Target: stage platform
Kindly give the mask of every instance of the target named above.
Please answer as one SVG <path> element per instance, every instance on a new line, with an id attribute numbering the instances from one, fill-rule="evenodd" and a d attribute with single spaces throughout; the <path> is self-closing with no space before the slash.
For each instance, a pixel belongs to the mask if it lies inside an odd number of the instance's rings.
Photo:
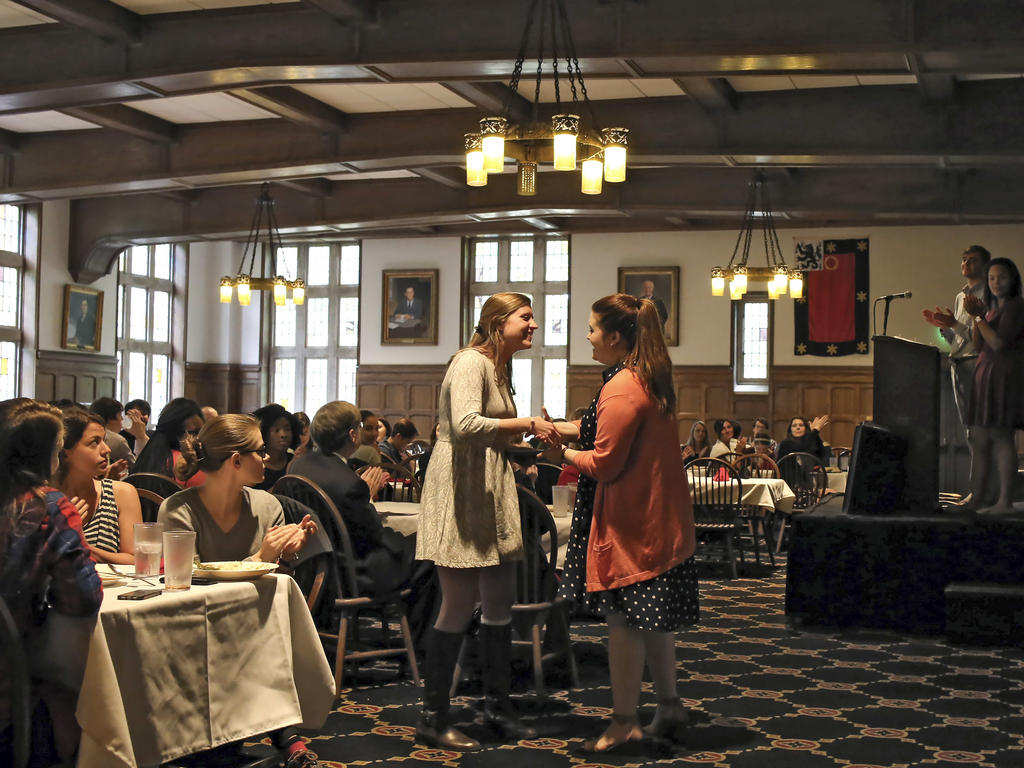
<path id="1" fill-rule="evenodd" d="M 787 569 L 786 612 L 794 626 L 811 625 L 877 627 L 916 633 L 943 633 L 946 629 L 945 588 L 952 582 L 1024 584 L 1024 517 L 990 518 L 960 513 L 949 514 L 872 516 L 846 515 L 831 508 L 793 517 Z"/>

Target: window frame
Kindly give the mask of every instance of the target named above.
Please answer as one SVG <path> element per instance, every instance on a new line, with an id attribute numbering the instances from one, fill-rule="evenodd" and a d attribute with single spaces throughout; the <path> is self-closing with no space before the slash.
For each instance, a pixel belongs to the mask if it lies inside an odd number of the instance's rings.
<path id="1" fill-rule="evenodd" d="M 770 390 L 771 374 L 773 364 L 774 314 L 774 302 L 769 297 L 767 291 L 749 291 L 740 299 L 732 302 L 732 354 L 733 386 L 734 392 L 755 393 L 767 394 Z M 743 372 L 744 342 L 743 326 L 747 307 L 752 304 L 767 304 L 767 349 L 766 372 L 764 377 L 746 377 Z"/>
<path id="2" fill-rule="evenodd" d="M 572 240 L 568 234 L 551 232 L 465 237 L 463 243 L 462 346 L 472 338 L 475 315 L 476 297 L 505 291 L 529 294 L 532 300 L 535 319 L 542 344 L 535 344 L 530 350 L 517 353 L 514 359 L 531 361 L 531 407 L 528 415 L 537 415 L 546 406 L 554 416 L 565 416 L 568 411 L 568 374 L 571 333 L 571 308 Z M 544 402 L 544 370 L 546 360 L 563 360 L 566 368 L 566 401 L 560 408 Z M 565 344 L 547 345 L 546 320 L 546 299 L 547 295 L 566 295 L 566 319 Z M 529 281 L 511 281 L 511 247 L 514 241 L 533 241 L 533 279 Z M 476 282 L 475 254 L 478 242 L 496 242 L 498 246 L 497 281 Z M 565 241 L 567 245 L 566 280 L 547 280 L 546 267 L 547 243 L 554 240 Z"/>
<path id="3" fill-rule="evenodd" d="M 282 403 L 290 412 L 304 411 L 312 417 L 313 412 L 306 402 L 307 364 L 310 360 L 327 360 L 326 391 L 326 403 L 339 398 L 339 371 L 342 360 L 355 360 L 354 376 L 358 370 L 361 345 L 362 265 L 363 253 L 362 240 L 316 241 L 282 242 L 282 248 L 296 248 L 296 275 L 287 275 L 291 279 L 302 279 L 306 282 L 305 304 L 295 307 L 289 296 L 288 302 L 295 310 L 295 345 L 278 346 L 276 342 L 276 306 L 269 292 L 264 298 L 264 327 L 268 329 L 265 345 L 267 365 L 267 402 L 280 402 L 277 397 L 275 368 L 278 360 L 293 360 L 295 368 L 293 383 L 293 403 Z M 325 346 L 306 347 L 307 329 L 307 315 L 310 299 L 328 299 L 327 342 Z M 323 285 L 311 285 L 308 279 L 308 258 L 309 248 L 330 247 L 328 281 Z M 356 342 L 354 346 L 340 346 L 341 299 L 356 298 Z M 353 246 L 358 248 L 358 278 L 355 284 L 341 284 L 342 248 Z M 272 262 L 276 270 L 278 257 L 275 251 Z M 353 381 L 353 403 L 355 396 L 355 381 Z"/>
<path id="4" fill-rule="evenodd" d="M 25 207 L 6 203 L 2 205 L 16 209 L 18 213 L 17 252 L 0 248 L 0 268 L 15 269 L 14 283 L 16 291 L 14 311 L 15 325 L 0 325 L 0 342 L 12 343 L 14 347 L 13 360 L 14 370 L 9 373 L 13 386 L 10 397 L 18 397 L 25 388 L 26 383 L 24 366 L 26 344 L 25 333 L 21 330 L 31 326 L 26 321 L 25 309 L 27 304 L 26 297 L 29 286 L 29 264 L 25 254 L 27 245 L 26 228 L 27 219 Z"/>

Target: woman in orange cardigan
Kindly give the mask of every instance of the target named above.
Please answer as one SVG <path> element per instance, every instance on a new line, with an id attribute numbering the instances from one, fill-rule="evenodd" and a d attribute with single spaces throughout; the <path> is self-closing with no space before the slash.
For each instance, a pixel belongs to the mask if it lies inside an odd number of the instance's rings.
<path id="1" fill-rule="evenodd" d="M 579 438 L 584 450 L 565 450 L 564 460 L 582 471 L 560 594 L 606 617 L 609 629 L 609 656 L 614 712 L 610 725 L 599 739 L 585 743 L 584 750 L 603 752 L 646 735 L 670 738 L 688 719 L 676 689 L 674 631 L 698 621 L 698 586 L 694 562 L 695 538 L 692 504 L 679 447 L 671 366 L 656 306 L 651 301 L 617 293 L 593 303 L 588 334 L 595 360 L 606 365 L 604 385 L 579 424 Z M 645 731 L 638 726 L 637 709 L 645 660 L 651 671 L 659 701 L 654 720 Z M 577 427 L 564 424 L 563 436 L 574 436 Z"/>

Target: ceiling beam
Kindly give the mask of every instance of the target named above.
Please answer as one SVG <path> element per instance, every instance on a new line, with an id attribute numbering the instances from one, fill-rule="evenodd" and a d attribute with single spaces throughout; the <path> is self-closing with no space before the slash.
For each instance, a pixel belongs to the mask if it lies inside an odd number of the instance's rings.
<path id="1" fill-rule="evenodd" d="M 140 42 L 143 26 L 143 21 L 141 16 L 107 0 L 13 0 L 17 4 L 33 10 L 71 27 L 77 28 L 106 41 L 134 44 Z"/>
<path id="2" fill-rule="evenodd" d="M 144 112 L 118 104 L 90 107 L 71 107 L 60 110 L 64 114 L 153 142 L 163 144 L 174 144 L 178 138 L 178 130 L 175 124 Z"/>
<path id="3" fill-rule="evenodd" d="M 510 174 L 478 189 L 448 190 L 422 178 L 333 184 L 330 196 L 317 198 L 275 185 L 276 215 L 283 232 L 361 235 L 430 226 L 473 229 L 479 223 L 494 225 L 512 220 L 533 228 L 546 219 L 573 231 L 601 231 L 608 219 L 629 219 L 638 228 L 665 229 L 679 221 L 702 222 L 713 228 L 738 227 L 745 209 L 750 173 L 745 169 L 667 169 L 636 170 L 625 184 L 607 185 L 602 196 L 576 195 L 578 180 L 570 174 L 550 174 L 539 180 L 537 196 L 525 198 L 515 194 L 515 178 Z M 1024 221 L 1024 165 L 960 175 L 931 168 L 853 169 L 809 169 L 772 185 L 773 206 L 791 217 L 787 227 L 811 226 L 826 221 L 866 224 L 892 223 L 904 219 L 926 221 Z M 254 185 L 197 190 L 194 199 L 184 204 L 156 194 L 74 200 L 71 205 L 71 273 L 88 282 L 107 272 L 116 249 L 150 239 L 225 239 L 243 237 L 249 229 Z"/>
<path id="4" fill-rule="evenodd" d="M 885 86 L 745 94 L 736 111 L 719 113 L 712 126 L 692 100 L 682 96 L 601 102 L 602 112 L 631 129 L 630 166 L 720 166 L 728 161 L 740 167 L 907 166 L 982 167 L 1024 163 L 1024 79 L 960 84 L 956 109 L 937 122 L 933 108 L 923 104 L 915 86 Z M 74 131 L 20 135 L 18 152 L 0 188 L 0 195 L 26 195 L 46 199 L 132 193 L 169 188 L 217 186 L 280 178 L 306 178 L 348 171 L 373 171 L 414 168 L 446 173 L 453 183 L 464 159 L 460 137 L 480 114 L 475 110 L 445 109 L 420 112 L 397 112 L 348 115 L 348 133 L 333 135 L 278 120 L 179 125 L 178 143 L 165 147 L 106 131 Z"/>
<path id="5" fill-rule="evenodd" d="M 736 110 L 737 94 L 725 78 L 682 77 L 674 80 L 684 91 L 690 97 L 708 113 Z"/>
<path id="6" fill-rule="evenodd" d="M 317 198 L 323 198 L 331 195 L 333 182 L 329 179 L 323 178 L 310 178 L 308 179 L 282 179 L 275 182 L 279 185 L 302 193 Z"/>
<path id="7" fill-rule="evenodd" d="M 337 20 L 347 23 L 354 22 L 358 23 L 377 22 L 379 10 L 374 0 L 302 0 L 307 4 L 320 10 Z"/>
<path id="8" fill-rule="evenodd" d="M 465 99 L 489 115 L 504 115 L 506 104 L 509 104 L 509 115 L 514 122 L 526 122 L 532 119 L 533 110 L 532 103 L 519 93 L 513 93 L 509 86 L 499 82 L 476 82 L 450 81 L 440 83 L 449 90 Z"/>
<path id="9" fill-rule="evenodd" d="M 272 86 L 258 89 L 244 89 L 229 91 L 232 96 L 244 102 L 258 107 L 298 124 L 307 126 L 326 133 L 342 132 L 346 130 L 346 114 L 325 103 L 291 87 L 285 86 Z"/>
<path id="10" fill-rule="evenodd" d="M 451 168 L 434 168 L 424 167 L 422 168 L 413 168 L 412 171 L 422 178 L 431 180 L 449 188 L 456 189 L 463 189 L 466 185 L 466 175 L 462 170 Z"/>
<path id="11" fill-rule="evenodd" d="M 50 24 L 4 30 L 4 45 L 0 51 L 0 110 L 65 107 L 82 86 L 98 91 L 142 80 L 170 94 L 222 89 L 227 82 L 237 89 L 301 81 L 368 82 L 368 67 L 397 82 L 495 81 L 509 77 L 522 14 L 522 0 L 492 0 L 482 3 L 419 0 L 389 3 L 378 28 L 324 24 L 322 11 L 299 3 L 154 15 L 145 18 L 144 44 L 135 47 L 127 64 L 122 50 L 113 50 L 90 32 Z M 617 3 L 598 6 L 579 0 L 570 3 L 574 39 L 588 80 L 643 73 L 648 77 L 724 77 L 734 74 L 908 74 L 907 52 L 918 55 L 927 71 L 937 73 L 976 72 L 1015 73 L 1024 71 L 1024 46 L 1020 46 L 1020 7 L 1010 2 L 986 4 L 985 13 L 968 12 L 965 0 L 934 0 L 918 5 L 913 32 L 900 21 L 899 4 L 879 2 L 852 4 L 843 0 L 822 0 L 809 15 L 805 0 L 781 0 L 768 4 L 752 3 L 738 26 L 730 3 L 701 3 L 700 24 L 693 24 L 692 5 L 674 0 L 650 0 L 638 9 Z M 134 14 L 97 0 L 65 0 L 64 8 L 87 3 L 132 21 L 106 22 L 106 34 L 131 35 Z M 94 15 L 80 12 L 82 24 Z"/>

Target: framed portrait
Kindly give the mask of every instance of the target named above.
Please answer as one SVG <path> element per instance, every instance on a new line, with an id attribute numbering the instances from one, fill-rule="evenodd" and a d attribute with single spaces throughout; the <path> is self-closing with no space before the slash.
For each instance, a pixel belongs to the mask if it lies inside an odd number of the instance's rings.
<path id="1" fill-rule="evenodd" d="M 102 324 L 103 292 L 83 286 L 70 284 L 65 286 L 63 308 L 62 335 L 62 348 L 69 349 L 96 352 L 100 351 Z"/>
<path id="2" fill-rule="evenodd" d="M 438 341 L 437 323 L 438 311 L 438 270 L 383 270 L 382 331 L 382 344 L 421 344 L 436 345 Z"/>
<path id="3" fill-rule="evenodd" d="M 678 266 L 672 267 L 620 267 L 618 271 L 618 292 L 652 300 L 657 308 L 665 335 L 667 345 L 676 346 L 679 342 L 679 289 L 680 271 Z"/>

